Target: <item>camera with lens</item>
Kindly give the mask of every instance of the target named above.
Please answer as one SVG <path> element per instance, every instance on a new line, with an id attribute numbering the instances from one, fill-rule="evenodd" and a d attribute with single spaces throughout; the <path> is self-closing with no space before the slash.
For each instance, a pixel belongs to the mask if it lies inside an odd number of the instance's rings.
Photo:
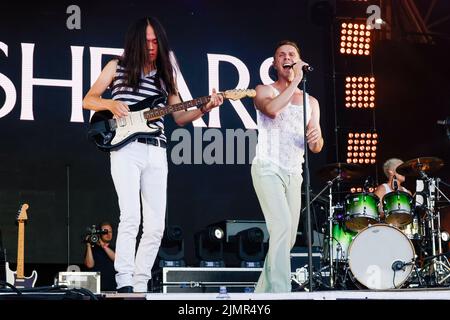
<path id="1" fill-rule="evenodd" d="M 109 233 L 108 232 L 108 230 L 104 229 L 103 230 L 98 227 L 99 226 L 93 225 L 92 226 L 87 228 L 89 230 L 88 231 L 85 237 L 85 242 L 89 243 L 93 245 L 97 243 L 100 239 L 101 235 Z"/>

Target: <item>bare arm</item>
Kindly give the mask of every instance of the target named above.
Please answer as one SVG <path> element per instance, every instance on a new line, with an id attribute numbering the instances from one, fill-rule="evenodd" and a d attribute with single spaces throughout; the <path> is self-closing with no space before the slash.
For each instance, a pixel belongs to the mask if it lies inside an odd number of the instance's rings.
<path id="1" fill-rule="evenodd" d="M 410 191 L 407 189 L 403 187 L 404 191 L 406 191 L 411 197 L 412 195 L 411 191 Z"/>
<path id="2" fill-rule="evenodd" d="M 184 126 L 184 125 L 193 121 L 199 118 L 209 111 L 223 103 L 223 98 L 221 95 L 217 95 L 214 88 L 211 96 L 211 100 L 205 105 L 200 108 L 194 110 L 182 111 L 178 111 L 173 113 L 174 121 L 180 126 Z M 174 104 L 181 103 L 181 100 L 178 95 L 172 95 L 167 99 L 170 105 Z"/>
<path id="3" fill-rule="evenodd" d="M 384 214 L 382 200 L 383 196 L 386 194 L 386 190 L 384 186 L 383 185 L 379 185 L 374 192 L 374 194 L 378 197 L 380 201 L 378 205 L 378 210 L 380 214 L 380 218 L 383 219 L 384 219 Z"/>
<path id="4" fill-rule="evenodd" d="M 102 71 L 99 77 L 90 89 L 86 95 L 83 100 L 83 108 L 96 111 L 107 110 L 111 111 L 116 117 L 122 117 L 127 115 L 129 110 L 128 106 L 124 102 L 117 101 L 110 99 L 103 99 L 101 96 L 112 82 L 116 71 L 118 60 L 111 60 L 105 67 Z"/>
<path id="5" fill-rule="evenodd" d="M 269 85 L 258 85 L 256 88 L 256 96 L 254 99 L 254 103 L 257 109 L 264 114 L 269 117 L 273 119 L 287 106 L 296 91 L 299 84 L 302 78 L 302 73 L 301 68 L 305 63 L 301 61 L 296 63 L 294 67 L 294 77 L 292 81 L 278 96 L 274 97 L 273 91 Z"/>
<path id="6" fill-rule="evenodd" d="M 92 252 L 91 244 L 90 243 L 86 243 L 86 252 L 84 262 L 85 266 L 90 269 L 94 267 L 95 263 Z"/>
<path id="7" fill-rule="evenodd" d="M 275 97 L 272 90 L 269 85 L 258 85 L 256 88 L 256 95 L 254 99 L 254 103 L 257 109 L 264 114 L 269 117 L 273 119 L 287 106 L 291 99 L 297 87 L 293 85 L 293 81 L 281 94 Z"/>
<path id="8" fill-rule="evenodd" d="M 313 97 L 309 96 L 309 104 L 312 110 L 311 117 L 310 121 L 308 122 L 307 129 L 307 140 L 309 148 L 312 152 L 317 153 L 321 151 L 324 143 L 320 126 L 320 110 L 318 101 Z"/>
<path id="9" fill-rule="evenodd" d="M 110 259 L 110 260 L 114 262 L 115 258 L 115 252 L 108 246 L 103 246 L 103 248 L 105 252 Z"/>
<path id="10" fill-rule="evenodd" d="M 383 185 L 379 185 L 381 186 L 378 186 L 374 192 L 375 196 L 376 195 L 381 201 L 383 197 L 385 193 L 386 193 L 385 188 Z"/>

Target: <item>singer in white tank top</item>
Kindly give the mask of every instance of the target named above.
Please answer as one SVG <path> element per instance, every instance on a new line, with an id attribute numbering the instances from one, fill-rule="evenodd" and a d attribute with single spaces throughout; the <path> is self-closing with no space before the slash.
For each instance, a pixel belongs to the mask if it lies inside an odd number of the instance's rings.
<path id="1" fill-rule="evenodd" d="M 272 119 L 257 109 L 258 141 L 256 152 L 255 161 L 268 161 L 291 173 L 302 174 L 302 165 L 304 161 L 304 142 L 303 109 L 303 105 L 295 105 L 290 101 L 281 111 L 278 116 Z M 307 105 L 306 103 L 307 123 L 311 120 L 311 108 L 308 100 L 309 96 L 307 93 Z M 280 93 L 273 85 L 269 85 L 273 92 L 273 96 L 277 97 Z"/>
<path id="2" fill-rule="evenodd" d="M 288 41 L 283 41 L 276 48 L 273 65 L 277 73 L 278 80 L 270 85 L 260 85 L 256 87 L 256 95 L 254 102 L 257 110 L 258 140 L 256 155 L 251 168 L 252 179 L 267 226 L 269 234 L 269 249 L 264 264 L 263 270 L 256 286 L 255 292 L 291 292 L 291 282 L 290 251 L 294 244 L 296 239 L 301 207 L 302 165 L 304 159 L 304 151 L 305 145 L 303 113 L 305 107 L 307 120 L 307 135 L 306 139 L 309 149 L 314 153 L 320 152 L 323 146 L 323 142 L 320 124 L 320 111 L 318 101 L 306 93 L 306 106 L 303 106 L 303 93 L 297 88 L 302 78 L 302 67 L 305 63 L 301 61 L 298 47 L 295 43 Z"/>

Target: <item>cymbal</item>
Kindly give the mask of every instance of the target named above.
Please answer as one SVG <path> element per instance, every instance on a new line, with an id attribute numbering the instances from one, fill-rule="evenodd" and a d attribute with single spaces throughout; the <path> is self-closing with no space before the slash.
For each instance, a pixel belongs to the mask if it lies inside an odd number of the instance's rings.
<path id="1" fill-rule="evenodd" d="M 317 174 L 324 180 L 331 180 L 340 174 L 343 181 L 344 180 L 352 180 L 360 177 L 364 175 L 364 171 L 363 167 L 355 164 L 341 163 L 332 163 L 325 166 L 318 170 Z"/>
<path id="2" fill-rule="evenodd" d="M 422 157 L 409 160 L 400 165 L 396 170 L 399 174 L 407 176 L 419 177 L 420 176 L 419 172 L 422 171 L 426 173 L 431 173 L 436 171 L 440 169 L 444 164 L 443 160 L 439 158 L 433 157 Z"/>

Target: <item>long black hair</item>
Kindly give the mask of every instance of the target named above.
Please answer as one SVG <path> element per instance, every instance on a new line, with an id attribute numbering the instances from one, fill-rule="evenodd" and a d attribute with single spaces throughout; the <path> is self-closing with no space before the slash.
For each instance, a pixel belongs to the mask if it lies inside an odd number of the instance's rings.
<path id="1" fill-rule="evenodd" d="M 151 26 L 154 30 L 158 45 L 158 50 L 156 62 L 157 74 L 157 80 L 161 79 L 164 83 L 167 91 L 169 95 L 178 94 L 177 91 L 174 78 L 174 69 L 172 65 L 169 53 L 170 49 L 166 33 L 160 22 L 155 17 L 146 17 L 138 20 L 131 24 L 128 30 L 125 41 L 124 51 L 123 55 L 119 58 L 121 66 L 124 67 L 126 75 L 126 84 L 136 90 L 139 85 L 142 70 L 150 61 L 147 47 L 146 32 L 147 26 Z M 160 88 L 160 81 L 156 81 L 156 85 Z"/>

